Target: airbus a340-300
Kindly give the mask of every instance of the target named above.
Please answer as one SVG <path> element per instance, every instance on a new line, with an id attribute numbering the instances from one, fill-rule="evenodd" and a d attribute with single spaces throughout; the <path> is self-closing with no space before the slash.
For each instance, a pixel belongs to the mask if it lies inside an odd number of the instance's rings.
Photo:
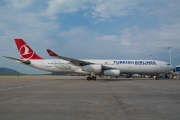
<path id="1" fill-rule="evenodd" d="M 168 63 L 163 61 L 153 60 L 94 60 L 76 59 L 62 56 L 58 55 L 49 49 L 47 49 L 47 53 L 48 52 L 50 56 L 57 58 L 55 59 L 45 59 L 36 54 L 30 47 L 23 39 L 18 38 L 14 40 L 16 44 L 21 57 L 21 59 L 19 59 L 11 57 L 3 56 L 5 57 L 26 65 L 31 67 L 46 71 L 53 72 L 62 72 L 77 73 L 86 74 L 88 75 L 87 80 L 96 80 L 96 76 L 99 75 L 109 76 L 114 77 L 118 77 L 122 74 L 143 74 L 156 75 L 156 76 L 161 73 L 165 73 L 170 71 L 174 69 L 175 68 Z"/>

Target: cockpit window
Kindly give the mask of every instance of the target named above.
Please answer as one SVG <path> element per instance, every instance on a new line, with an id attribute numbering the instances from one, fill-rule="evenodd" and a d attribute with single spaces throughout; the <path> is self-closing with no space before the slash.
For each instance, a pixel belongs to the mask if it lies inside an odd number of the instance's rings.
<path id="1" fill-rule="evenodd" d="M 170 66 L 170 64 L 166 64 L 169 66 Z"/>

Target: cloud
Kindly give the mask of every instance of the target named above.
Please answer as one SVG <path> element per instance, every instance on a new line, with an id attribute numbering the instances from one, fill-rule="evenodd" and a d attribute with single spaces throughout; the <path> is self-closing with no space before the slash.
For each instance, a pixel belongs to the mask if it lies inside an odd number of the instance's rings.
<path id="1" fill-rule="evenodd" d="M 103 21 L 110 18 L 116 16 L 114 17 L 128 16 L 133 14 L 138 4 L 141 0 L 137 0 L 133 1 L 129 0 L 85 0 L 75 0 L 77 1 L 71 0 L 51 0 L 47 2 L 48 7 L 44 14 L 50 18 L 55 19 L 57 18 L 57 15 L 64 13 L 75 13 L 81 10 L 84 11 L 84 15 L 85 17 L 90 16 L 100 21 Z"/>
<path id="2" fill-rule="evenodd" d="M 140 18 L 140 16 L 149 17 L 155 17 L 155 18 L 160 20 L 163 22 L 169 21 L 170 22 L 174 22 L 178 23 L 180 19 L 180 15 L 179 13 L 180 7 L 179 9 L 180 4 L 180 1 L 178 0 L 169 1 L 169 0 L 150 1 L 138 0 L 104 0 L 99 0 L 94 2 L 94 5 L 91 10 L 91 14 L 93 18 L 97 19 L 98 23 L 102 21 L 103 21 L 114 18 L 114 17 L 118 17 L 120 18 L 128 16 L 132 18 L 136 17 L 137 14 Z"/>
<path id="3" fill-rule="evenodd" d="M 84 17 L 91 17 L 95 19 L 97 23 L 111 19 L 115 17 L 119 18 L 129 16 L 132 18 L 137 17 L 134 15 L 145 16 L 154 17 L 163 21 L 165 19 L 171 21 L 178 22 L 180 18 L 180 15 L 177 15 L 179 10 L 180 1 L 176 0 L 171 1 L 167 0 L 152 1 L 136 0 L 85 0 L 75 0 L 77 1 L 71 0 L 49 0 L 46 5 L 47 5 L 45 12 L 41 12 L 50 19 L 57 19 L 60 14 L 67 14 L 76 13 L 80 11 L 84 13 Z"/>
<path id="4" fill-rule="evenodd" d="M 149 1 L 139 0 L 65 0 L 31 0 L 27 1 L 21 0 L 0 0 L 0 42 L 1 54 L 15 57 L 19 56 L 16 49 L 13 39 L 16 37 L 23 37 L 29 45 L 43 57 L 47 58 L 49 57 L 46 52 L 46 48 L 50 48 L 63 55 L 76 58 L 97 58 L 103 59 L 111 58 L 138 59 L 149 58 L 149 54 L 153 54 L 153 58 L 157 57 L 164 59 L 163 54 L 167 52 L 167 47 L 171 46 L 174 51 L 179 51 L 180 37 L 179 35 L 180 31 L 180 16 L 179 11 L 180 2 L 177 0 L 168 1 L 170 0 Z M 6 63 L 8 62 L 1 58 L 1 66 L 6 65 L 10 67 L 15 66 L 16 69 L 20 65 Z M 178 54 L 174 56 L 178 61 L 180 57 Z M 64 21 L 68 19 L 70 21 Z M 79 18 L 75 20 L 74 18 Z"/>
<path id="5" fill-rule="evenodd" d="M 159 28 L 155 30 L 156 29 L 146 29 L 148 30 L 141 29 L 136 26 L 132 27 L 133 28 L 128 28 L 120 30 L 118 34 L 114 35 L 104 35 L 96 38 L 96 40 L 107 41 L 110 43 L 115 41 L 116 43 L 116 47 L 113 49 L 115 50 L 117 46 L 121 47 L 122 50 L 127 51 L 127 49 L 129 53 L 142 53 L 150 51 L 154 53 L 156 53 L 156 51 L 161 52 L 165 51 L 167 47 L 171 46 L 174 49 L 179 49 L 180 39 L 179 32 L 180 34 L 180 24 L 175 24 L 171 25 L 163 25 Z"/>
<path id="6" fill-rule="evenodd" d="M 12 0 L 6 0 L 8 1 L 10 6 L 14 8 L 19 9 L 25 8 L 31 5 L 34 1 L 35 0 L 16 0 L 10 1 Z"/>
<path id="7" fill-rule="evenodd" d="M 46 11 L 45 10 L 45 15 L 50 17 L 50 18 L 54 17 L 55 19 L 57 14 L 66 13 L 74 13 L 80 11 L 78 10 L 83 10 L 89 8 L 88 6 L 88 2 L 89 3 L 93 2 L 90 0 L 85 1 L 83 0 L 50 0 L 48 3 L 48 7 Z"/>
<path id="8" fill-rule="evenodd" d="M 67 30 L 64 30 L 60 31 L 59 36 L 64 41 L 63 44 L 60 40 L 58 43 L 62 46 L 58 49 L 62 49 L 60 50 L 68 52 L 68 54 L 73 53 L 82 53 L 83 50 L 86 53 L 91 53 L 91 48 L 95 45 L 94 40 L 97 35 L 98 37 L 98 33 L 94 32 L 90 29 L 87 29 L 89 28 L 83 26 L 79 26 L 79 27 L 72 28 Z"/>
<path id="9" fill-rule="evenodd" d="M 4 14 L 0 14 L 0 31 L 2 31 L 2 33 L 0 37 L 0 41 L 8 42 L 9 40 L 13 41 L 11 40 L 16 37 L 21 37 L 25 39 L 28 38 L 30 42 L 31 41 L 43 43 L 49 38 L 51 33 L 54 34 L 53 30 L 54 31 L 55 31 L 60 28 L 59 24 L 56 23 L 58 22 L 51 21 L 47 21 L 39 14 L 42 12 L 37 13 L 33 11 L 30 12 L 25 10 L 24 12 L 25 7 L 29 6 L 29 8 L 33 4 L 33 0 L 30 1 L 32 2 L 22 2 L 21 6 L 19 8 L 18 3 L 21 1 L 19 0 L 17 1 L 10 1 L 2 7 L 0 9 L 3 13 Z M 12 5 L 16 7 L 14 7 L 10 6 Z"/>
<path id="10" fill-rule="evenodd" d="M 100 40 L 111 41 L 117 41 L 118 39 L 119 38 L 115 35 L 106 35 L 104 36 L 95 38 L 96 40 Z"/>
<path id="11" fill-rule="evenodd" d="M 107 0 L 105 1 L 97 2 L 95 6 L 94 5 L 92 15 L 94 18 L 98 18 L 102 20 L 102 21 L 110 18 L 111 17 L 116 16 L 114 17 L 118 16 L 116 17 L 126 16 L 134 13 L 133 12 L 133 11 L 138 3 L 137 0 L 136 1 L 128 0 Z"/>
<path id="12" fill-rule="evenodd" d="M 178 23 L 180 19 L 180 15 L 179 12 L 180 8 L 179 7 L 180 5 L 180 1 L 178 0 L 171 0 L 173 1 L 165 0 L 160 0 L 158 1 L 149 1 L 144 3 L 144 6 L 142 6 L 139 8 L 142 14 L 142 15 L 147 16 L 153 17 L 154 16 L 158 19 L 162 21 L 160 22 L 168 22 L 166 21 L 171 22 Z"/>
<path id="13" fill-rule="evenodd" d="M 18 1 L 14 0 L 15 1 L 8 0 L 10 1 L 0 1 L 3 2 L 3 6 L 0 6 L 0 12 L 1 10 L 0 17 L 0 41 L 1 55 L 4 56 L 10 56 L 14 57 L 19 58 L 19 55 L 16 47 L 14 42 L 14 38 L 22 38 L 39 54 L 43 57 L 47 56 L 46 49 L 47 48 L 54 45 L 55 43 L 53 42 L 55 37 L 56 37 L 56 32 L 58 28 L 59 30 L 59 24 L 56 23 L 58 22 L 52 21 L 48 21 L 42 16 L 41 15 L 41 11 L 39 11 L 39 8 L 35 7 L 34 4 L 35 1 L 24 2 L 19 0 Z M 14 66 L 18 63 L 10 62 L 8 64 L 8 60 L 5 59 L 1 57 L 1 61 L 3 61 L 0 66 L 8 67 L 10 68 Z M 18 69 L 21 69 L 20 73 L 21 72 L 27 72 L 28 74 L 28 71 L 32 73 L 32 71 L 35 71 L 30 68 L 26 70 L 26 66 L 15 67 Z M 22 3 L 19 6 L 18 3 Z M 32 11 L 29 9 L 33 8 Z"/>

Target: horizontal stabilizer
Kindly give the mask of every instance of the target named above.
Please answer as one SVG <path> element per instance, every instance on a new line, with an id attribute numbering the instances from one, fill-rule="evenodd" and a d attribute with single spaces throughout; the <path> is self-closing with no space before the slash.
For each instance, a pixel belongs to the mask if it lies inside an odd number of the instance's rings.
<path id="1" fill-rule="evenodd" d="M 2 56 L 9 59 L 14 60 L 18 62 L 20 62 L 26 64 L 30 64 L 31 63 L 30 60 L 23 60 L 15 58 L 4 56 Z"/>

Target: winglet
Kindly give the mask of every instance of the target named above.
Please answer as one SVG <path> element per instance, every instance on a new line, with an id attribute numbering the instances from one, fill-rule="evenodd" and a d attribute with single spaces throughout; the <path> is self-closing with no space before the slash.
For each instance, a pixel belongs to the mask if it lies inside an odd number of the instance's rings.
<path id="1" fill-rule="evenodd" d="M 50 56 L 54 56 L 54 57 L 58 56 L 56 53 L 49 49 L 47 49 L 47 51 Z"/>

